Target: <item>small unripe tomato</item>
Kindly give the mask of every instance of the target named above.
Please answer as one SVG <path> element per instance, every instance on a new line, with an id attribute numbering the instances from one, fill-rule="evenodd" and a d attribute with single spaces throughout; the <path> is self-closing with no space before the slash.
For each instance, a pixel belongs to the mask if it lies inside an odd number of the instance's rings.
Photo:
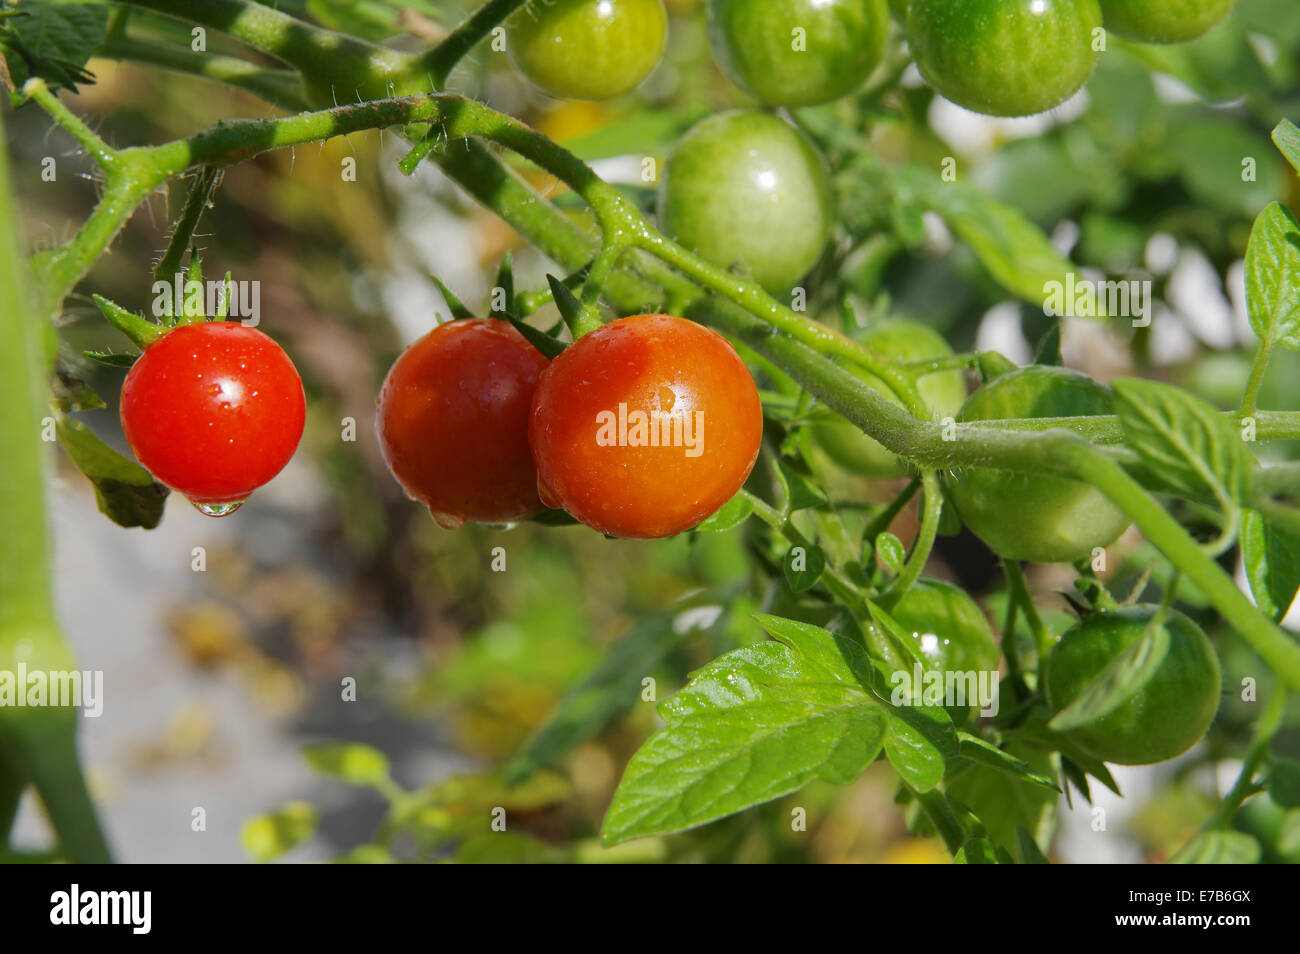
<path id="1" fill-rule="evenodd" d="M 1065 733 L 1066 737 L 1085 752 L 1104 761 L 1118 764 L 1139 765 L 1165 761 L 1186 751 L 1205 735 L 1218 709 L 1221 689 L 1221 669 L 1214 649 L 1204 632 L 1184 615 L 1172 610 L 1162 622 L 1170 637 L 1169 650 L 1149 682 L 1117 708 L 1096 721 Z M 1158 609 L 1154 606 L 1136 606 L 1113 612 L 1092 614 L 1066 632 L 1050 654 L 1045 681 L 1047 700 L 1054 713 L 1060 711 L 1074 701 L 1101 672 L 1142 636 Z"/>
<path id="2" fill-rule="evenodd" d="M 534 393 L 547 361 L 510 323 L 498 320 L 460 320 L 442 324 L 408 347 L 389 370 L 378 398 L 376 425 L 381 451 L 391 472 L 410 498 L 424 504 L 439 525 L 452 530 L 465 522 L 504 523 L 528 517 L 543 509 L 536 492 L 536 474 L 528 444 L 528 419 Z"/>
<path id="3" fill-rule="evenodd" d="M 725 338 L 693 322 L 668 315 L 642 315 L 614 321 L 586 335 L 560 354 L 543 373 L 533 404 L 530 436 L 542 499 L 608 536 L 644 539 L 672 536 L 691 528 L 716 511 L 739 490 L 755 464 L 762 436 L 762 412 L 757 388 L 746 366 Z"/>
<path id="4" fill-rule="evenodd" d="M 125 378 L 121 394 L 120 415 L 124 434 L 138 460 L 158 481 L 190 499 L 201 511 L 217 516 L 231 512 L 255 490 L 271 480 L 289 461 L 301 440 L 305 419 L 305 399 L 300 375 L 283 349 L 266 334 L 237 322 L 214 321 L 176 327 L 146 347 Z"/>
<path id="5" fill-rule="evenodd" d="M 1103 27 L 1098 0 L 911 0 L 907 24 L 910 49 L 924 78 L 944 97 L 971 110 L 995 116 L 1023 116 L 1039 113 L 1057 106 L 1078 91 L 1088 79 L 1099 55 L 1094 38 Z"/>
<path id="6" fill-rule="evenodd" d="M 948 494 L 966 525 L 997 554 L 1010 559 L 1040 562 L 1070 562 L 1090 556 L 1094 548 L 1109 546 L 1125 531 L 1130 521 L 1097 488 L 1087 483 L 1060 477 L 979 468 L 958 471 L 948 479 Z M 1034 365 L 1003 374 L 973 393 L 961 410 L 957 420 L 968 422 L 1029 418 L 1091 416 L 1114 413 L 1111 391 L 1084 375 L 1064 368 Z"/>
<path id="7" fill-rule="evenodd" d="M 535 85 L 552 96 L 586 100 L 607 100 L 631 91 L 650 75 L 659 61 L 666 46 L 668 19 L 662 0 L 532 0 L 510 18 L 507 24 L 507 50 L 517 69 Z"/>
<path id="8" fill-rule="evenodd" d="M 789 291 L 817 262 L 829 239 L 832 217 L 830 184 L 825 162 L 811 141 L 800 131 L 775 116 L 756 111 L 734 111 L 707 118 L 687 132 L 668 159 L 662 176 L 658 204 L 659 224 L 667 235 L 718 266 L 744 265 L 759 284 L 776 296 Z"/>
<path id="9" fill-rule="evenodd" d="M 1236 0 L 1100 0 L 1106 29 L 1120 35 L 1140 42 L 1155 43 L 1172 43 L 1188 41 L 1202 35 L 1225 18 L 1235 5 Z"/>
<path id="10" fill-rule="evenodd" d="M 902 472 L 898 457 L 845 419 L 838 418 L 818 421 L 811 428 L 815 439 L 833 461 L 850 472 L 871 476 L 891 476 Z M 884 357 L 904 362 L 951 356 L 953 352 L 946 340 L 933 327 L 906 319 L 894 319 L 872 325 L 857 339 Z M 962 371 L 945 371 L 921 377 L 916 383 L 922 399 L 934 420 L 956 415 L 968 394 Z M 854 370 L 866 383 L 896 404 L 901 404 L 887 385 L 873 375 Z"/>
<path id="11" fill-rule="evenodd" d="M 886 0 L 708 0 L 709 34 L 713 52 L 721 68 L 737 85 L 766 104 L 782 106 L 806 106 L 829 102 L 847 95 L 862 85 L 882 59 L 889 18 Z"/>
<path id="12" fill-rule="evenodd" d="M 1001 652 L 986 616 L 978 604 L 962 589 L 946 581 L 922 578 L 907 591 L 891 611 L 891 615 L 913 638 L 920 653 L 930 660 L 936 670 L 945 673 L 975 674 L 973 684 L 977 691 L 981 681 L 980 674 L 998 672 Z M 969 719 L 970 709 L 980 701 L 975 696 L 964 706 L 953 705 L 946 707 L 955 722 L 962 723 Z M 964 680 L 963 687 L 970 688 L 971 680 Z M 985 675 L 984 685 L 992 681 Z"/>

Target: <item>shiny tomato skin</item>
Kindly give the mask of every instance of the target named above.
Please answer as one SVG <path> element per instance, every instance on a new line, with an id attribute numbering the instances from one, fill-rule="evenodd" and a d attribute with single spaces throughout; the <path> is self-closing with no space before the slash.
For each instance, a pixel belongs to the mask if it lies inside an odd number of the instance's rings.
<path id="1" fill-rule="evenodd" d="M 688 320 L 665 315 L 641 315 L 614 321 L 584 336 L 555 359 L 543 375 L 534 400 L 530 435 L 542 496 L 592 528 L 612 537 L 643 539 L 668 537 L 692 528 L 727 502 L 741 487 L 755 464 L 762 436 L 762 410 L 753 377 L 729 343 L 720 335 Z M 662 428 L 657 447 L 647 428 L 637 429 L 635 412 L 658 412 L 675 420 L 678 431 Z"/>
<path id="2" fill-rule="evenodd" d="M 200 505 L 242 502 L 253 490 L 270 481 L 288 462 L 300 441 L 305 421 L 305 398 L 300 375 L 283 349 L 264 333 L 236 322 L 214 321 L 176 327 L 148 346 L 127 375 L 121 393 L 120 416 L 125 436 L 140 463 L 160 482 Z"/>
<path id="3" fill-rule="evenodd" d="M 530 516 L 543 509 L 536 492 L 536 473 L 528 446 L 528 419 L 534 392 L 547 360 L 506 321 L 474 319 L 444 323 L 408 347 L 392 366 L 382 386 L 377 405 L 376 428 L 383 457 L 393 475 L 411 499 L 423 503 L 442 527 L 454 527 L 464 522 L 504 523 Z"/>

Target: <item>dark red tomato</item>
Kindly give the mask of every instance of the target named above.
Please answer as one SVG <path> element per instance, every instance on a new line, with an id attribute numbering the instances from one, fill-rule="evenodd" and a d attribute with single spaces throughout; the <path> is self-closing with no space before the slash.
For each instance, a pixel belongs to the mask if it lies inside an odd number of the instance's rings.
<path id="1" fill-rule="evenodd" d="M 230 512 L 254 490 L 270 481 L 288 462 L 300 441 L 305 421 L 305 399 L 300 375 L 283 349 L 264 333 L 236 322 L 214 321 L 177 327 L 146 348 L 125 379 L 121 396 L 121 420 L 126 438 L 141 464 L 160 482 L 182 494 L 212 516 Z"/>
<path id="2" fill-rule="evenodd" d="M 543 509 L 537 495 L 537 478 L 528 444 L 528 419 L 534 393 L 547 360 L 506 321 L 477 319 L 444 323 L 410 346 L 391 367 L 380 392 L 376 422 L 380 445 L 387 466 L 410 497 L 426 505 L 439 525 L 452 529 L 466 522 L 503 523 L 527 517 Z"/>
<path id="3" fill-rule="evenodd" d="M 616 321 L 586 335 L 556 358 L 543 374 L 533 405 L 530 435 L 543 500 L 563 508 L 580 521 L 610 536 L 644 539 L 666 537 L 688 530 L 717 510 L 738 491 L 754 466 L 762 436 L 762 412 L 757 388 L 746 366 L 723 336 L 690 321 L 665 315 L 642 315 Z"/>

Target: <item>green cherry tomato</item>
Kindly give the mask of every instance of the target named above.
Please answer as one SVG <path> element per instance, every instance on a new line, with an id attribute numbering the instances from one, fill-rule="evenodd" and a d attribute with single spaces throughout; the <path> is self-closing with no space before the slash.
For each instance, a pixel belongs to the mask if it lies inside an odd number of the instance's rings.
<path id="1" fill-rule="evenodd" d="M 1090 556 L 1093 549 L 1114 543 L 1130 522 L 1095 486 L 1065 478 L 986 469 L 960 470 L 949 477 L 948 494 L 968 527 L 999 555 L 1011 559 L 1041 562 L 1070 562 Z M 957 419 L 964 422 L 1006 419 L 1103 415 L 1114 412 L 1111 391 L 1084 375 L 1060 367 L 1030 366 L 1000 375 L 975 392 L 963 407 Z"/>
<path id="2" fill-rule="evenodd" d="M 832 217 L 830 184 L 824 159 L 804 134 L 783 120 L 760 111 L 727 112 L 702 120 L 683 137 L 666 163 L 660 188 L 658 206 L 660 227 L 672 238 L 703 257 L 723 267 L 744 266 L 757 282 L 776 296 L 787 292 L 814 266 L 828 242 Z"/>
<path id="3" fill-rule="evenodd" d="M 811 428 L 815 439 L 833 461 L 848 471 L 869 476 L 890 476 L 902 472 L 898 457 L 847 421 L 837 417 L 818 421 Z M 899 361 L 913 361 L 950 356 L 953 352 L 945 339 L 930 326 L 906 319 L 894 319 L 871 326 L 858 338 L 861 342 L 887 358 Z M 965 377 L 961 371 L 947 371 L 919 378 L 917 383 L 922 399 L 935 420 L 956 415 L 966 397 Z M 861 378 L 874 389 L 897 404 L 901 404 L 886 384 L 870 374 L 862 373 Z"/>
<path id="4" fill-rule="evenodd" d="M 1109 763 L 1140 765 L 1164 761 L 1185 752 L 1204 736 L 1217 711 L 1221 687 L 1220 667 L 1213 648 L 1203 631 L 1183 614 L 1170 612 L 1163 623 L 1170 636 L 1169 651 L 1148 683 L 1116 709 L 1092 723 L 1066 733 L 1067 738 L 1089 754 Z M 1069 705 L 1114 659 L 1140 638 L 1157 610 L 1155 606 L 1137 606 L 1118 611 L 1091 615 L 1067 631 L 1050 655 L 1046 676 L 1046 692 L 1049 705 L 1055 713 Z"/>
<path id="5" fill-rule="evenodd" d="M 514 14 L 507 24 L 507 49 L 516 68 L 536 86 L 551 95 L 562 98 L 593 100 L 610 99 L 631 91 L 651 73 L 660 60 L 666 44 L 668 20 L 663 0 L 533 0 Z"/>
<path id="6" fill-rule="evenodd" d="M 1203 34 L 1223 20 L 1235 5 L 1236 0 L 1100 0 L 1106 29 L 1124 37 L 1147 43 L 1176 43 L 1193 39 Z"/>
<path id="7" fill-rule="evenodd" d="M 1021 116 L 1039 113 L 1058 105 L 1078 91 L 1090 75 L 1098 57 L 1093 35 L 1103 27 L 1098 0 L 912 0 L 907 25 L 910 49 L 923 76 L 944 97 L 971 110 L 995 116 Z"/>
<path id="8" fill-rule="evenodd" d="M 998 671 L 1001 652 L 986 616 L 979 606 L 965 591 L 948 582 L 922 578 L 893 607 L 892 616 L 913 637 L 919 650 L 940 672 L 976 673 L 976 685 L 980 685 L 978 674 Z M 956 722 L 964 722 L 969 714 L 971 705 L 946 707 Z"/>
<path id="9" fill-rule="evenodd" d="M 714 55 L 724 72 L 740 87 L 768 105 L 805 106 L 829 102 L 850 94 L 864 82 L 881 60 L 888 27 L 887 0 L 708 0 L 709 35 Z"/>

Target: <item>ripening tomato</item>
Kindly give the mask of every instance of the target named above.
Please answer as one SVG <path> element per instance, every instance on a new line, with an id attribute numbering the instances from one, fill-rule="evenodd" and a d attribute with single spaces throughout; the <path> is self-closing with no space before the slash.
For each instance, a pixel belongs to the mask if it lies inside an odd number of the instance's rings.
<path id="1" fill-rule="evenodd" d="M 516 68 L 541 90 L 560 98 L 604 100 L 628 93 L 648 77 L 660 60 L 666 44 L 668 19 L 662 0 L 532 0 L 507 21 L 507 49 Z"/>
<path id="2" fill-rule="evenodd" d="M 378 399 L 376 425 L 384 460 L 409 497 L 426 505 L 440 526 L 455 528 L 467 521 L 503 523 L 528 517 L 543 509 L 536 492 L 536 474 L 528 444 L 528 418 L 534 393 L 547 361 L 510 323 L 498 320 L 460 320 L 442 324 L 407 348 L 388 372 Z"/>
<path id="3" fill-rule="evenodd" d="M 910 49 L 923 76 L 942 96 L 973 111 L 998 116 L 1026 116 L 1056 107 L 1079 90 L 1090 75 L 1099 55 L 1096 39 L 1102 32 L 1102 16 L 1097 0 L 911 0 L 907 24 Z"/>
<path id="4" fill-rule="evenodd" d="M 967 526 L 997 553 L 1005 558 L 1041 562 L 1070 562 L 1090 556 L 1093 548 L 1109 546 L 1128 528 L 1129 521 L 1096 486 L 1065 478 L 978 468 L 958 471 L 948 480 L 948 494 Z M 1091 416 L 1114 413 L 1112 392 L 1083 374 L 1063 368 L 1035 365 L 1009 372 L 993 379 L 971 395 L 957 418 L 964 422 L 1029 418 Z"/>
<path id="5" fill-rule="evenodd" d="M 825 103 L 846 96 L 862 85 L 880 62 L 888 30 L 889 14 L 886 0 L 708 0 L 709 33 L 713 52 L 721 68 L 736 84 L 766 104 L 782 106 L 805 106 Z"/>
<path id="6" fill-rule="evenodd" d="M 1186 751 L 1205 735 L 1218 709 L 1221 689 L 1221 669 L 1215 652 L 1205 633 L 1187 616 L 1172 610 L 1162 623 L 1169 636 L 1169 649 L 1151 676 L 1138 691 L 1100 719 L 1065 733 L 1066 737 L 1090 755 L 1109 763 L 1139 765 L 1165 761 Z M 1090 615 L 1066 632 L 1049 657 L 1045 685 L 1048 703 L 1055 713 L 1069 705 L 1121 654 L 1141 638 L 1159 608 L 1149 605 Z"/>
<path id="7" fill-rule="evenodd" d="M 230 320 L 178 326 L 148 346 L 127 375 L 121 393 L 120 413 L 124 434 L 139 461 L 158 481 L 187 497 L 206 513 L 220 516 L 233 511 L 252 491 L 270 481 L 291 458 L 302 436 L 305 419 L 305 399 L 300 375 L 283 349 L 264 333 Z"/>
<path id="8" fill-rule="evenodd" d="M 828 241 L 832 221 L 831 192 L 825 160 L 802 132 L 772 114 L 742 109 L 713 116 L 697 124 L 683 137 L 667 161 L 660 186 L 658 206 L 660 226 L 667 235 L 703 257 L 722 267 L 743 266 L 760 285 L 776 296 L 788 291 L 816 264 Z"/>
<path id="9" fill-rule="evenodd" d="M 665 315 L 642 315 L 614 321 L 584 336 L 557 357 L 543 374 L 533 403 L 530 436 L 542 499 L 608 536 L 643 539 L 665 537 L 686 531 L 716 511 L 739 490 L 755 464 L 762 436 L 762 412 L 757 388 L 746 366 L 729 343 L 717 333 L 684 319 Z"/>

